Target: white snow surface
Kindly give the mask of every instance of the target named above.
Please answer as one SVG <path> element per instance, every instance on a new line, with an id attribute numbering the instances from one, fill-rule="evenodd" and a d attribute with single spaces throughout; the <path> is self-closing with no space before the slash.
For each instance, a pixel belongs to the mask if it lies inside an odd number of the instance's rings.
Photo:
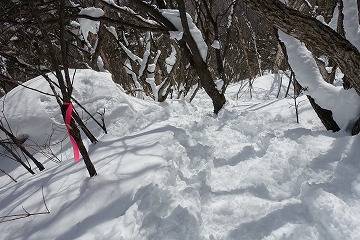
<path id="1" fill-rule="evenodd" d="M 127 96 L 112 83 L 110 74 L 95 72 L 91 70 L 78 70 L 74 79 L 75 87 L 74 96 L 93 114 L 100 109 L 106 108 L 105 118 L 109 134 L 104 135 L 92 121 L 87 123 L 100 141 L 95 144 L 85 143 L 99 175 L 90 179 L 82 161 L 74 163 L 72 159 L 72 151 L 58 107 L 52 97 L 19 87 L 10 92 L 2 101 L 7 118 L 16 132 L 30 135 L 27 145 L 32 141 L 42 144 L 50 133 L 54 124 L 65 131 L 56 131 L 51 138 L 55 142 L 64 138 L 61 149 L 58 145 L 52 146 L 54 152 L 63 162 L 57 163 L 47 160 L 41 153 L 34 153 L 47 169 L 32 176 L 16 163 L 2 156 L 0 167 L 18 180 L 17 184 L 0 172 L 0 216 L 5 216 L 24 213 L 23 208 L 30 213 L 45 212 L 41 191 L 42 186 L 50 214 L 37 215 L 0 224 L 0 239 L 58 240 L 81 239 L 119 239 L 196 240 L 269 239 L 327 240 L 360 239 L 360 166 L 358 162 L 360 138 L 343 132 L 333 133 L 324 130 L 305 97 L 299 97 L 300 124 L 296 124 L 292 99 L 283 98 L 288 81 L 284 75 L 282 85 L 279 76 L 267 75 L 255 79 L 252 100 L 243 84 L 242 93 L 238 94 L 239 84 L 229 86 L 227 93 L 228 102 L 216 118 L 212 113 L 211 100 L 201 91 L 191 104 L 184 100 L 172 100 L 162 103 L 141 100 Z M 45 81 L 40 76 L 25 84 L 50 93 Z M 275 98 L 280 87 L 280 98 Z"/>

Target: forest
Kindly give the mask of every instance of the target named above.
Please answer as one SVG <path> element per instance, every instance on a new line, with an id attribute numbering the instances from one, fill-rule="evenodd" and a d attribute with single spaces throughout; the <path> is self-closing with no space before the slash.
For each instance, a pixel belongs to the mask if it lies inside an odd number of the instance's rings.
<path id="1" fill-rule="evenodd" d="M 360 235 L 359 221 L 360 205 L 360 168 L 357 162 L 360 126 L 360 1 L 355 0 L 103 0 L 2 0 L 0 4 L 0 94 L 1 100 L 0 131 L 0 230 L 5 233 L 4 239 L 228 239 L 357 239 Z"/>

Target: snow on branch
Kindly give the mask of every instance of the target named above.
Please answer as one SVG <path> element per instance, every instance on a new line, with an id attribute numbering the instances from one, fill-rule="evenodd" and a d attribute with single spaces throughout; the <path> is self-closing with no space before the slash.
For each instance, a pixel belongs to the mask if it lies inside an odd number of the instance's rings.
<path id="1" fill-rule="evenodd" d="M 183 27 L 181 21 L 179 10 L 171 9 L 166 9 L 164 10 L 160 10 L 163 16 L 169 20 L 178 30 L 179 31 L 170 31 L 170 37 L 174 39 L 178 40 L 182 39 L 183 31 Z M 204 39 L 201 32 L 197 27 L 193 21 L 192 17 L 187 13 L 186 14 L 190 32 L 192 37 L 195 41 L 200 52 L 202 58 L 205 62 L 207 55 L 208 47 L 204 40 Z"/>
<path id="2" fill-rule="evenodd" d="M 116 4 L 113 0 L 103 0 L 103 2 L 107 4 L 109 6 L 116 9 L 126 13 L 130 14 L 134 16 L 143 22 L 148 24 L 158 26 L 159 24 L 155 21 L 148 19 L 147 19 L 143 17 L 137 13 L 132 9 L 126 6 L 120 6 Z"/>
<path id="3" fill-rule="evenodd" d="M 307 90 L 306 94 L 314 98 L 317 104 L 324 108 L 332 111 L 334 120 L 336 121 L 340 128 L 344 129 L 350 124 L 354 122 L 358 117 L 360 113 L 360 97 L 354 89 L 346 90 L 341 87 L 337 87 L 325 82 L 318 68 L 312 53 L 306 48 L 305 44 L 295 38 L 280 31 L 279 32 L 280 40 L 285 44 L 287 51 L 289 63 L 294 72 L 299 83 Z"/>
<path id="4" fill-rule="evenodd" d="M 95 34 L 98 32 L 100 23 L 98 22 L 100 21 L 96 21 L 84 18 L 79 18 L 80 30 L 86 42 L 88 37 L 89 32 Z M 80 10 L 79 14 L 95 18 L 98 18 L 104 15 L 105 13 L 102 9 L 93 7 L 88 7 L 90 8 L 84 8 Z"/>

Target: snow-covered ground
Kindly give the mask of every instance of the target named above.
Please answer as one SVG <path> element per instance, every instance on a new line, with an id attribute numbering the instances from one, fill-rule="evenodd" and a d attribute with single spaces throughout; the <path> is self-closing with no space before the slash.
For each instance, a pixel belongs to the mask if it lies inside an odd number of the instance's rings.
<path id="1" fill-rule="evenodd" d="M 34 155 L 45 165 L 46 170 L 33 176 L 6 158 L 1 158 L 0 167 L 17 179 L 17 184 L 0 172 L 0 216 L 4 216 L 24 213 L 24 209 L 30 213 L 37 213 L 46 211 L 43 201 L 42 188 L 50 214 L 36 215 L 14 221 L 0 223 L 0 239 L 66 240 L 79 239 L 121 239 L 128 240 L 151 239 L 162 240 L 299 239 L 303 240 L 360 239 L 360 165 L 357 160 L 360 153 L 358 136 L 353 137 L 345 132 L 334 133 L 325 131 L 304 96 L 299 98 L 300 123 L 296 124 L 293 100 L 284 98 L 287 82 L 282 88 L 280 97 L 276 98 L 280 80 L 271 74 L 255 79 L 252 100 L 245 87 L 238 96 L 239 85 L 230 86 L 227 95 L 228 103 L 217 117 L 213 117 L 211 101 L 203 93 L 199 93 L 192 103 L 182 100 L 168 100 L 165 104 L 139 100 L 127 96 L 112 83 L 109 74 L 83 70 L 76 73 L 74 96 L 92 113 L 106 109 L 105 116 L 109 134 L 105 135 L 89 120 L 88 124 L 100 141 L 95 144 L 86 144 L 99 175 L 90 179 L 82 161 L 73 163 L 71 146 L 56 103 L 52 98 L 24 88 L 16 88 L 4 100 L 4 111 L 15 134 L 29 134 L 28 147 L 34 142 L 41 144 L 62 142 L 51 147 L 62 162 L 58 164 L 46 159 L 41 151 Z M 30 86 L 46 91 L 48 85 L 38 78 L 29 82 Z"/>

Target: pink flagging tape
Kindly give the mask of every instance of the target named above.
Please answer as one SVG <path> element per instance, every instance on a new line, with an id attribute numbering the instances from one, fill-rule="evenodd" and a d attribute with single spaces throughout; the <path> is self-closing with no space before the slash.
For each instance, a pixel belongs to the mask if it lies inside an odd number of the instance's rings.
<path id="1" fill-rule="evenodd" d="M 65 118 L 65 124 L 67 128 L 70 140 L 72 144 L 74 156 L 74 160 L 75 162 L 79 161 L 80 157 L 79 156 L 79 149 L 77 144 L 73 137 L 71 136 L 70 131 L 70 124 L 72 116 L 73 107 L 72 103 L 67 102 L 63 102 L 63 105 L 68 106 L 66 111 Z"/>

